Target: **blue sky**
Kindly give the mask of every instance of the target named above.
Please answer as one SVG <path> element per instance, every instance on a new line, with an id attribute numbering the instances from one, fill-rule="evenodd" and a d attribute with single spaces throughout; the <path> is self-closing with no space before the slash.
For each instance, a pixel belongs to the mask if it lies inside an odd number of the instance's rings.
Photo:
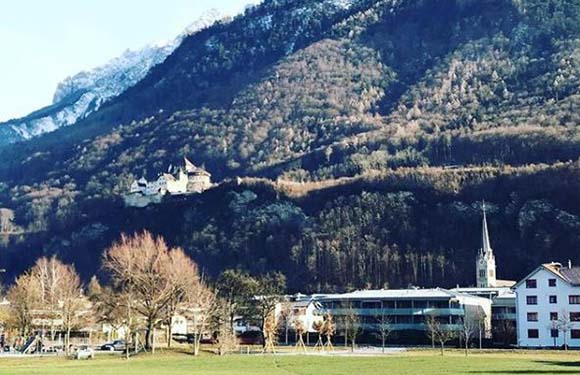
<path id="1" fill-rule="evenodd" d="M 232 15 L 239 13 L 250 0 L 18 0 L 0 0 L 0 117 L 0 121 L 22 116 L 51 103 L 53 94 L 58 82 L 70 75 L 100 65 L 117 56 L 127 49 L 137 49 L 145 45 L 172 39 L 205 12 L 214 8 L 225 14 Z"/>

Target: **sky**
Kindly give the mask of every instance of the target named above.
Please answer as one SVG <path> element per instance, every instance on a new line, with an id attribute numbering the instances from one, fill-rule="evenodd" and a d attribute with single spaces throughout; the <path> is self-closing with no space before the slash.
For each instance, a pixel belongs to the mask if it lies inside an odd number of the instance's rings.
<path id="1" fill-rule="evenodd" d="M 242 11 L 249 0 L 27 0 L 0 0 L 0 121 L 21 117 L 52 103 L 52 97 L 58 83 L 67 77 L 103 64 L 129 49 L 138 49 L 148 44 L 171 40 L 208 10 L 215 9 L 226 15 L 234 15 Z"/>

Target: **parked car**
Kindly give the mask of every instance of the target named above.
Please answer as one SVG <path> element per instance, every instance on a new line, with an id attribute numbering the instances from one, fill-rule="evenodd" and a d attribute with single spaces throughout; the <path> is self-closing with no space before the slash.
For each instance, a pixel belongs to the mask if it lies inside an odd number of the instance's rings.
<path id="1" fill-rule="evenodd" d="M 187 334 L 173 334 L 173 340 L 179 343 L 193 343 L 193 335 Z"/>
<path id="2" fill-rule="evenodd" d="M 94 359 L 94 354 L 95 356 L 94 350 L 90 347 L 86 345 L 82 345 L 77 348 L 72 354 L 72 358 L 77 360 L 84 359 Z"/>
<path id="3" fill-rule="evenodd" d="M 263 343 L 263 340 L 262 333 L 258 331 L 248 331 L 243 333 L 238 336 L 238 340 L 239 344 L 244 345 L 259 345 Z"/>
<path id="4" fill-rule="evenodd" d="M 99 348 L 104 351 L 120 351 L 125 350 L 126 346 L 126 344 L 125 340 L 116 340 L 110 343 L 106 343 Z"/>

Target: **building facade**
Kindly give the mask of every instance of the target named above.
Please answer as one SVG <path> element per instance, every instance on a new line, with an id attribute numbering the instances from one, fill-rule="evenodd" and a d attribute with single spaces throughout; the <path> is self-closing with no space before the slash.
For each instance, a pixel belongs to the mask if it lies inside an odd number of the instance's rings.
<path id="1" fill-rule="evenodd" d="M 514 286 L 517 299 L 517 315 L 518 325 L 517 329 L 518 345 L 522 347 L 560 347 L 566 345 L 572 347 L 580 347 L 580 267 L 564 267 L 559 263 L 542 264 Z"/>
<path id="2" fill-rule="evenodd" d="M 375 334 L 380 331 L 382 322 L 387 321 L 394 340 L 400 343 L 427 343 L 429 330 L 427 319 L 434 318 L 444 329 L 456 331 L 461 330 L 464 321 L 468 320 L 479 321 L 482 326 L 481 333 L 489 332 L 491 313 L 491 300 L 438 288 L 435 289 L 377 290 L 367 290 L 344 294 L 332 295 L 318 295 L 314 297 L 320 304 L 318 314 L 330 313 L 337 323 L 337 335 L 342 336 L 344 329 L 343 318 L 348 314 L 355 313 L 360 327 L 365 333 Z"/>
<path id="3" fill-rule="evenodd" d="M 131 207 L 144 207 L 153 203 L 160 203 L 165 195 L 179 195 L 201 193 L 212 187 L 211 178 L 211 174 L 202 168 L 197 167 L 186 158 L 184 158 L 184 165 L 174 170 L 171 166 L 168 173 L 163 173 L 159 175 L 157 179 L 153 181 L 149 181 L 143 177 L 131 183 L 128 193 L 124 195 L 125 205 Z"/>
<path id="4" fill-rule="evenodd" d="M 489 299 L 491 303 L 491 345 L 507 347 L 517 344 L 516 333 L 517 322 L 516 307 L 516 294 L 508 287 L 482 288 L 472 287 L 465 288 L 455 288 L 451 291 Z"/>

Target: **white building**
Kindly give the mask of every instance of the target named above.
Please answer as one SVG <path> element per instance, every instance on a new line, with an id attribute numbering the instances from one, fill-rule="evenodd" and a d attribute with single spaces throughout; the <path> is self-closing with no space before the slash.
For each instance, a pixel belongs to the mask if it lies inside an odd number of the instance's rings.
<path id="1" fill-rule="evenodd" d="M 197 167 L 186 158 L 184 158 L 184 166 L 173 171 L 171 167 L 168 173 L 161 173 L 155 181 L 148 181 L 143 177 L 131 183 L 128 193 L 124 195 L 125 204 L 130 207 L 144 207 L 152 203 L 160 203 L 165 195 L 178 195 L 200 193 L 212 187 L 211 178 L 211 174 L 202 168 Z"/>
<path id="2" fill-rule="evenodd" d="M 427 318 L 434 317 L 445 329 L 459 331 L 463 321 L 482 321 L 482 335 L 490 333 L 491 323 L 491 300 L 467 294 L 455 292 L 439 288 L 433 289 L 416 289 L 398 290 L 363 290 L 345 294 L 323 295 L 316 295 L 315 299 L 320 303 L 319 314 L 329 313 L 337 319 L 337 335 L 340 335 L 343 328 L 340 323 L 341 317 L 352 311 L 359 317 L 362 331 L 373 332 L 379 331 L 382 318 L 387 319 L 392 330 L 397 333 L 397 341 L 405 343 L 426 343 L 428 329 Z"/>
<path id="3" fill-rule="evenodd" d="M 542 264 L 514 286 L 517 297 L 516 303 L 518 327 L 517 326 L 518 345 L 522 347 L 553 347 L 567 345 L 571 347 L 580 347 L 580 267 L 572 267 L 570 263 L 567 268 L 558 263 Z"/>

